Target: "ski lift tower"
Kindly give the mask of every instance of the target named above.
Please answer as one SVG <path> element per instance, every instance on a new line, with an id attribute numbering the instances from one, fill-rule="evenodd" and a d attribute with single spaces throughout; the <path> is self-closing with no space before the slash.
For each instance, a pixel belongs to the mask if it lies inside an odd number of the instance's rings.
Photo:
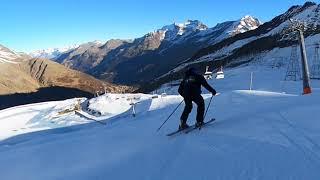
<path id="1" fill-rule="evenodd" d="M 287 81 L 296 81 L 301 79 L 301 75 L 299 63 L 297 49 L 298 49 L 297 44 L 294 44 L 292 47 L 291 54 L 287 70 L 286 75 L 284 80 Z"/>
<path id="2" fill-rule="evenodd" d="M 303 32 L 304 31 L 306 27 L 305 23 L 297 20 L 294 20 L 290 19 L 291 24 L 290 25 L 290 29 L 295 32 L 299 32 L 298 33 L 300 48 L 302 64 L 302 69 L 303 87 L 303 94 L 309 94 L 312 92 L 310 84 L 310 76 L 307 59 L 305 44 Z"/>

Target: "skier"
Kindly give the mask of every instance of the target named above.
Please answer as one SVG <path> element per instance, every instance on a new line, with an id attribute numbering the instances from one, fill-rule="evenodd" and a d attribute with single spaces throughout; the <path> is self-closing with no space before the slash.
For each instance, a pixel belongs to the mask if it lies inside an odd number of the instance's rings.
<path id="1" fill-rule="evenodd" d="M 192 102 L 195 102 L 197 105 L 197 114 L 196 121 L 197 119 L 196 127 L 200 127 L 204 122 L 204 116 L 205 106 L 203 97 L 201 95 L 201 85 L 205 87 L 207 90 L 211 92 L 213 96 L 216 95 L 216 91 L 208 84 L 206 80 L 202 75 L 197 73 L 195 68 L 190 68 L 185 72 L 185 76 L 180 84 L 178 91 L 180 95 L 184 98 L 185 106 L 185 107 L 180 119 L 181 123 L 179 126 L 179 130 L 184 129 L 190 127 L 187 123 L 187 121 L 189 114 L 192 110 Z"/>

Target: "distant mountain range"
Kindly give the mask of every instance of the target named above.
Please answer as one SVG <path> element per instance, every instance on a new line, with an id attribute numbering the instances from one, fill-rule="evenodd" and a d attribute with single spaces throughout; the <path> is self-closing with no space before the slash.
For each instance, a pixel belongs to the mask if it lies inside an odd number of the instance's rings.
<path id="1" fill-rule="evenodd" d="M 103 44 L 94 42 L 86 43 L 52 57 L 53 60 L 73 69 L 88 73 L 100 79 L 119 84 L 134 85 L 140 85 L 150 81 L 167 72 L 190 57 L 200 49 L 221 41 L 226 38 L 257 28 L 262 23 L 257 19 L 250 16 L 246 16 L 237 21 L 230 21 L 218 24 L 214 28 L 209 28 L 204 24 L 197 20 L 189 20 L 184 23 L 167 25 L 153 32 L 147 34 L 142 37 L 132 40 L 111 40 Z"/>
<path id="2" fill-rule="evenodd" d="M 117 86 L 110 83 L 105 82 L 98 80 L 93 77 L 81 72 L 74 70 L 69 69 L 66 67 L 55 62 L 45 59 L 36 58 L 32 58 L 25 54 L 17 53 L 1 45 L 0 46 L 0 70 L 1 74 L 0 79 L 0 95 L 5 95 L 17 93 L 21 93 L 36 92 L 38 88 L 53 87 L 58 87 L 73 88 L 78 89 L 82 91 L 94 94 L 97 91 L 103 92 L 105 87 L 108 92 L 115 92 L 130 91 L 130 88 L 125 86 Z"/>
<path id="3" fill-rule="evenodd" d="M 39 50 L 29 53 L 30 56 L 35 58 L 39 58 L 54 59 L 58 57 L 62 54 L 74 49 L 78 47 L 80 45 L 71 45 L 73 46 L 69 46 L 61 48 L 51 48 Z"/>
<path id="4" fill-rule="evenodd" d="M 233 67 L 259 60 L 263 62 L 270 58 L 278 59 L 275 63 L 286 64 L 287 59 L 290 55 L 292 45 L 297 44 L 297 40 L 293 33 L 288 33 L 288 28 L 290 24 L 290 19 L 299 20 L 307 24 L 305 33 L 306 43 L 311 44 L 319 43 L 320 24 L 319 15 L 320 7 L 315 3 L 307 2 L 303 5 L 299 6 L 293 6 L 286 12 L 274 18 L 270 21 L 262 24 L 258 19 L 251 16 L 246 16 L 236 21 L 229 21 L 217 24 L 215 27 L 209 27 L 197 20 L 189 20 L 184 23 L 174 23 L 163 27 L 133 40 L 122 40 L 116 39 L 110 40 L 105 43 L 90 42 L 70 49 L 55 56 L 51 59 L 70 68 L 82 71 L 102 80 L 113 83 L 122 84 L 140 87 L 140 90 L 148 92 L 167 82 L 180 78 L 186 68 L 192 66 L 204 69 L 208 64 L 213 71 L 221 66 L 228 67 Z M 311 53 L 311 46 L 307 46 L 307 50 Z M 313 56 L 309 52 L 308 56 Z"/>
<path id="5" fill-rule="evenodd" d="M 320 6 L 312 2 L 307 2 L 301 6 L 293 6 L 284 13 L 261 25 L 257 28 L 253 30 L 241 33 L 212 44 L 206 47 L 201 49 L 195 53 L 183 63 L 174 68 L 170 71 L 155 79 L 147 86 L 143 86 L 142 91 L 149 91 L 167 82 L 181 78 L 185 69 L 192 66 L 204 70 L 206 66 L 210 65 L 211 70 L 217 70 L 220 66 L 229 67 L 233 67 L 250 63 L 258 63 L 273 66 L 287 66 L 292 50 L 292 46 L 298 44 L 296 33 L 288 30 L 292 21 L 299 21 L 305 24 L 305 30 L 304 32 L 310 69 L 312 66 L 315 49 L 320 44 Z M 296 55 L 299 57 L 299 47 Z"/>

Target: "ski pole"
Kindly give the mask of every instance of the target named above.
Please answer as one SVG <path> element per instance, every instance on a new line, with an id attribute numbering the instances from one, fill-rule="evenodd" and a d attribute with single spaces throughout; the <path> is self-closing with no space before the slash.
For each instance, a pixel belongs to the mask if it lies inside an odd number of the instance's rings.
<path id="1" fill-rule="evenodd" d="M 204 118 L 205 119 L 207 112 L 210 106 L 211 102 L 213 98 L 213 94 L 212 97 L 211 97 L 208 105 L 205 113 Z"/>
<path id="2" fill-rule="evenodd" d="M 169 116 L 162 124 L 157 130 L 157 133 L 162 127 L 169 119 L 174 113 L 182 103 L 184 100 L 182 100 L 179 104 Z"/>

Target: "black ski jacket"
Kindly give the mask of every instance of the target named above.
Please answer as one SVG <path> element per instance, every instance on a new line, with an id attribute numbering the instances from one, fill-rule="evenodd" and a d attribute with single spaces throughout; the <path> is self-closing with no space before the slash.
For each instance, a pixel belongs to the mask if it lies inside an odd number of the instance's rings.
<path id="1" fill-rule="evenodd" d="M 203 86 L 214 95 L 216 94 L 216 92 L 207 82 L 205 78 L 201 75 L 193 71 L 187 71 L 184 78 L 180 84 L 178 91 L 181 96 L 186 97 L 194 97 L 201 94 L 201 85 Z"/>

